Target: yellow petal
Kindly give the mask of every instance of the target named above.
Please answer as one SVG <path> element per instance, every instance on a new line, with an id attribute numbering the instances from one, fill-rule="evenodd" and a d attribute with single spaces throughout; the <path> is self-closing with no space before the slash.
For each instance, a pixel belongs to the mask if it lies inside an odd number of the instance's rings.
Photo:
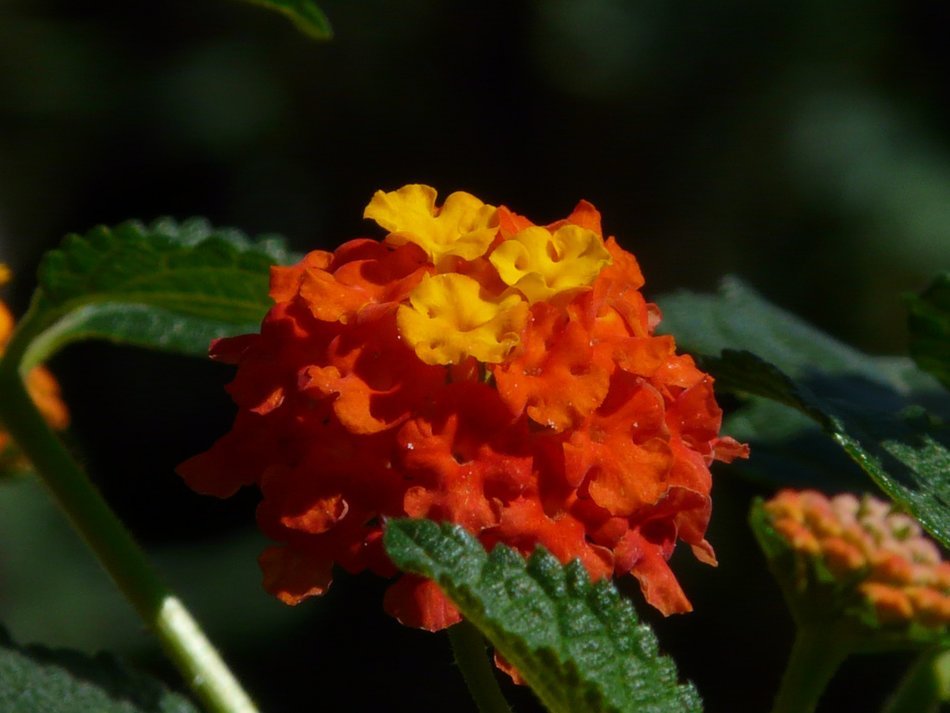
<path id="1" fill-rule="evenodd" d="M 527 319 L 528 307 L 518 294 L 510 294 L 497 300 L 487 299 L 481 296 L 481 286 L 477 281 L 465 275 L 450 273 L 425 278 L 409 296 L 410 305 L 401 305 L 397 313 L 397 323 L 400 333 L 422 361 L 428 364 L 456 364 L 469 355 L 482 362 L 491 363 L 502 362 L 517 341 Z"/>
<path id="2" fill-rule="evenodd" d="M 410 241 L 422 247 L 436 265 L 443 257 L 454 255 L 470 261 L 486 252 L 496 233 L 495 218 L 496 209 L 468 193 L 456 192 L 449 195 L 441 207 L 436 206 L 437 191 L 427 185 L 411 184 L 391 192 L 377 191 L 364 211 L 364 218 L 370 218 L 390 233 L 386 241 L 397 246 Z"/>
<path id="3" fill-rule="evenodd" d="M 520 290 L 531 303 L 546 300 L 562 292 L 590 285 L 604 268 L 612 261 L 601 237 L 592 231 L 569 223 L 552 233 L 547 228 L 532 226 L 519 232 L 499 245 L 489 258 L 504 282 Z"/>

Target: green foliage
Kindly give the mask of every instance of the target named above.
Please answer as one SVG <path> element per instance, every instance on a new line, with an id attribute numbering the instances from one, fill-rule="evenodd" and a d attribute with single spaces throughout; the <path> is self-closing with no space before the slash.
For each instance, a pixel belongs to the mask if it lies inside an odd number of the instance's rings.
<path id="1" fill-rule="evenodd" d="M 45 359 L 69 342 L 94 338 L 193 355 L 205 355 L 211 338 L 258 330 L 261 319 L 269 307 L 268 288 L 269 265 L 291 261 L 292 257 L 275 237 L 252 242 L 235 230 L 216 230 L 200 218 L 180 223 L 164 218 L 147 226 L 130 221 L 113 228 L 97 227 L 84 235 L 69 235 L 60 247 L 47 253 L 38 270 L 39 286 L 30 309 L 20 325 L 8 351 L 22 351 L 24 367 Z"/>
<path id="2" fill-rule="evenodd" d="M 489 555 L 477 540 L 459 526 L 420 520 L 395 520 L 388 523 L 384 540 L 389 556 L 400 569 L 434 579 L 467 619 L 479 629 L 506 660 L 513 664 L 549 710 L 555 713 L 613 711 L 700 711 L 700 699 L 691 684 L 679 684 L 673 661 L 659 654 L 653 631 L 638 622 L 635 611 L 608 580 L 592 584 L 579 561 L 562 567 L 552 556 L 540 548 L 527 560 L 509 547 L 499 546 Z"/>
<path id="3" fill-rule="evenodd" d="M 325 40 L 332 38 L 333 31 L 328 19 L 318 5 L 310 0 L 246 0 L 247 2 L 274 10 L 283 14 L 293 21 L 300 31 L 316 39 Z"/>
<path id="4" fill-rule="evenodd" d="M 71 650 L 53 650 L 42 647 L 17 648 L 0 630 L 0 710 L 7 713 L 90 713 L 198 713 L 197 709 L 185 698 L 168 690 L 159 681 L 128 669 L 111 656 L 103 654 L 92 657 Z"/>
<path id="5" fill-rule="evenodd" d="M 910 407 L 896 413 L 869 411 L 862 404 L 818 395 L 806 383 L 794 381 L 775 367 L 750 353 L 725 350 L 720 358 L 708 358 L 703 362 L 715 375 L 722 388 L 739 393 L 749 393 L 769 398 L 797 409 L 814 419 L 871 477 L 894 500 L 908 508 L 928 531 L 946 545 L 950 545 L 950 431 L 920 408 Z"/>
<path id="6" fill-rule="evenodd" d="M 799 411 L 815 421 L 892 499 L 909 509 L 924 527 L 946 546 L 950 546 L 950 429 L 914 402 L 925 380 L 887 366 L 838 342 L 764 300 L 736 281 L 728 281 L 718 297 L 680 293 L 664 301 L 665 329 L 674 332 L 686 349 L 700 353 L 703 365 L 715 375 L 718 388 L 739 394 L 759 396 Z"/>
<path id="7" fill-rule="evenodd" d="M 910 334 L 910 352 L 920 367 L 935 375 L 946 387 L 950 388 L 950 272 L 945 272 L 938 276 L 928 288 L 918 296 L 912 296 L 908 299 L 909 315 L 908 325 Z"/>

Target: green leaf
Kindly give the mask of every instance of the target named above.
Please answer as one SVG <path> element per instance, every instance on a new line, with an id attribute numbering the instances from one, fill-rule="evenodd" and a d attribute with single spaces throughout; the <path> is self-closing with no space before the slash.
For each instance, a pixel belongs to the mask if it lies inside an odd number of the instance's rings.
<path id="1" fill-rule="evenodd" d="M 246 0 L 247 2 L 277 11 L 286 16 L 296 25 L 299 30 L 313 38 L 321 40 L 327 40 L 333 37 L 333 31 L 328 18 L 313 0 Z"/>
<path id="2" fill-rule="evenodd" d="M 939 388 L 932 379 L 909 375 L 892 361 L 884 363 L 853 350 L 767 302 L 734 280 L 726 283 L 719 297 L 677 294 L 663 302 L 667 330 L 675 333 L 681 343 L 700 352 L 703 365 L 715 375 L 718 389 L 766 398 L 802 412 L 816 422 L 890 497 L 910 510 L 923 526 L 946 546 L 950 546 L 950 429 L 914 402 L 921 396 L 929 400 Z M 946 401 L 934 402 L 942 409 Z"/>
<path id="3" fill-rule="evenodd" d="M 867 382 L 881 386 L 901 398 L 927 396 L 940 389 L 932 378 L 915 373 L 911 363 L 904 359 L 871 357 L 843 343 L 768 301 L 736 278 L 725 278 L 717 294 L 700 294 L 684 291 L 662 296 L 657 300 L 663 315 L 659 331 L 675 335 L 678 343 L 687 351 L 704 355 L 717 355 L 724 349 L 747 350 L 774 365 L 792 378 L 818 373 L 846 377 L 853 382 Z M 838 385 L 845 387 L 849 384 L 843 378 Z"/>
<path id="4" fill-rule="evenodd" d="M 433 579 L 457 606 L 465 618 L 481 631 L 501 655 L 515 667 L 549 710 L 555 713 L 625 711 L 701 711 L 701 701 L 691 684 L 680 684 L 672 660 L 660 654 L 651 628 L 639 622 L 631 604 L 620 596 L 610 581 L 591 584 L 584 568 L 576 561 L 565 567 L 540 547 L 527 561 L 515 551 L 499 544 L 489 555 L 475 538 L 457 525 L 407 519 L 389 521 L 383 540 L 390 558 L 400 569 Z"/>
<path id="5" fill-rule="evenodd" d="M 102 654 L 92 657 L 71 650 L 53 650 L 37 646 L 22 648 L 14 646 L 0 629 L 0 709 L 6 713 L 120 713 L 200 713 L 184 696 L 171 692 L 157 680 L 127 668 L 110 655 Z"/>
<path id="6" fill-rule="evenodd" d="M 703 362 L 714 374 L 720 387 L 730 391 L 759 395 L 796 408 L 816 421 L 874 481 L 890 497 L 907 508 L 925 528 L 946 546 L 950 546 L 950 429 L 919 407 L 909 406 L 897 412 L 887 412 L 869 408 L 863 403 L 839 399 L 821 394 L 824 382 L 794 381 L 774 366 L 749 353 L 725 350 L 720 358 L 706 358 Z"/>
<path id="7" fill-rule="evenodd" d="M 93 338 L 193 355 L 205 355 L 212 338 L 259 330 L 260 322 L 271 303 L 268 297 L 269 266 L 294 259 L 275 237 L 252 242 L 237 231 L 215 229 L 200 218 L 180 223 L 165 218 L 146 226 L 132 220 L 114 228 L 98 227 L 84 235 L 69 235 L 60 247 L 46 254 L 37 273 L 39 285 L 30 308 L 8 348 L 8 354 L 21 351 L 24 368 L 40 362 L 68 343 Z"/>
<path id="8" fill-rule="evenodd" d="M 909 349 L 911 354 L 921 368 L 936 376 L 946 387 L 950 389 L 950 272 L 945 272 L 938 276 L 934 282 L 919 296 L 913 296 L 908 299 L 909 315 L 908 324 L 910 335 Z"/>
<path id="9" fill-rule="evenodd" d="M 809 488 L 831 491 L 858 491 L 867 487 L 867 477 L 861 468 L 834 442 L 826 435 L 814 420 L 797 410 L 774 401 L 746 395 L 743 399 L 743 405 L 724 419 L 722 430 L 740 441 L 752 443 L 753 457 L 747 460 L 737 461 L 728 466 L 729 471 L 761 485 L 774 488 L 789 487 L 800 489 Z"/>

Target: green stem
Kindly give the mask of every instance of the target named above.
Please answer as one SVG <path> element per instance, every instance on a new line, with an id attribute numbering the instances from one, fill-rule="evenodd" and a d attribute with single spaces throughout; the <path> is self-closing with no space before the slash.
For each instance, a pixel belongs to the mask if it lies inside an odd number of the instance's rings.
<path id="1" fill-rule="evenodd" d="M 843 637 L 839 636 L 833 627 L 808 626 L 799 628 L 783 678 L 771 713 L 810 713 L 814 711 L 827 685 L 840 665 L 851 651 Z"/>
<path id="2" fill-rule="evenodd" d="M 256 708 L 184 606 L 162 582 L 147 560 L 144 553 L 46 423 L 29 397 L 17 368 L 18 358 L 9 352 L 0 364 L 0 421 L 32 464 L 61 507 L 140 616 L 155 632 L 166 651 L 202 704 L 212 713 L 253 713 Z"/>
<path id="3" fill-rule="evenodd" d="M 950 666 L 950 651 L 936 649 L 924 652 L 906 674 L 898 687 L 882 709 L 882 713 L 938 713 L 946 692 L 944 688 L 946 684 Z"/>
<path id="4" fill-rule="evenodd" d="M 493 666 L 489 661 L 485 641 L 478 629 L 468 622 L 464 621 L 448 629 L 448 634 L 456 661 L 462 673 L 471 695 L 481 713 L 512 713 L 510 708 L 500 689 Z"/>

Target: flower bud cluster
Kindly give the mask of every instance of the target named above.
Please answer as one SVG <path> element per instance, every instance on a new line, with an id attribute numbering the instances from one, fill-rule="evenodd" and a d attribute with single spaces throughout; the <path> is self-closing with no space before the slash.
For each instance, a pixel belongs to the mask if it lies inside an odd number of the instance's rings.
<path id="1" fill-rule="evenodd" d="M 868 495 L 859 498 L 848 493 L 829 498 L 813 490 L 798 491 L 784 490 L 764 506 L 771 517 L 773 528 L 801 555 L 821 561 L 837 582 L 855 590 L 863 601 L 869 604 L 882 624 L 907 623 L 914 622 L 930 628 L 946 627 L 950 622 L 950 563 L 944 562 L 936 545 L 923 535 L 919 524 L 911 517 L 897 510 L 890 504 Z"/>

